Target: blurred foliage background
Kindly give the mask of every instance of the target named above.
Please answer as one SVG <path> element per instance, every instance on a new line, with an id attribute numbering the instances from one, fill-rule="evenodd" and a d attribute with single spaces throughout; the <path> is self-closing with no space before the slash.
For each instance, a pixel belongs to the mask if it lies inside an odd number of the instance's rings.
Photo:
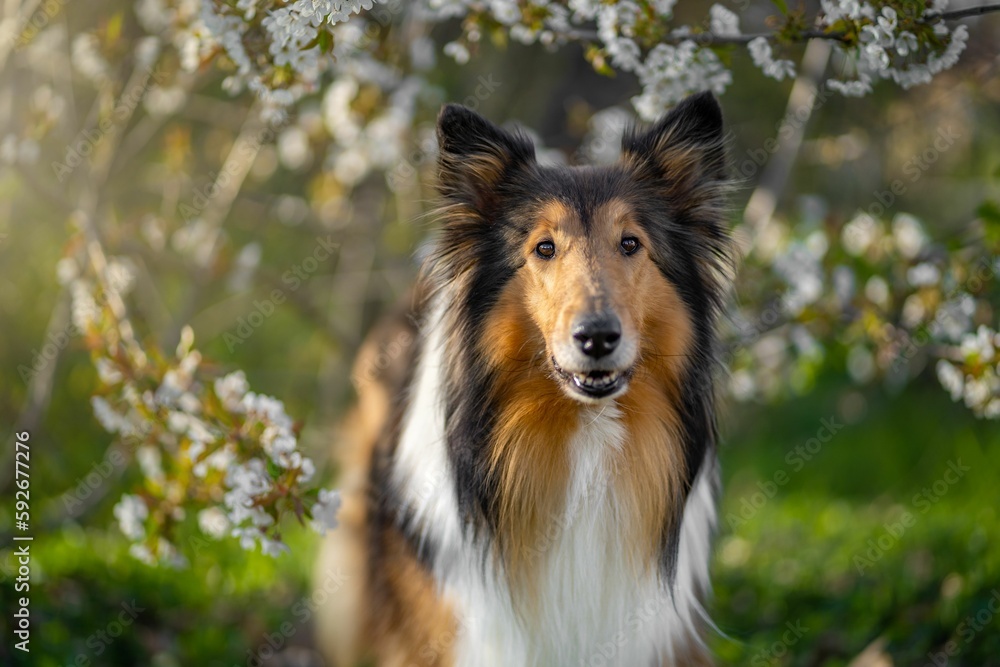
<path id="1" fill-rule="evenodd" d="M 100 382 L 83 340 L 72 337 L 45 366 L 46 382 L 29 384 L 19 372 L 70 319 L 70 302 L 55 273 L 78 223 L 70 214 L 88 190 L 73 174 L 62 184 L 51 169 L 84 128 L 92 127 L 101 101 L 79 73 L 71 36 L 84 29 L 102 34 L 107 55 L 125 54 L 142 34 L 131 2 L 66 3 L 30 44 L 13 50 L 4 68 L 0 93 L 4 163 L 0 168 L 0 423 L 5 452 L 0 479 L 0 595 L 3 601 L 1 663 L 15 665 L 312 665 L 311 568 L 319 537 L 291 523 L 286 530 L 291 553 L 274 559 L 206 538 L 190 525 L 181 528 L 189 569 L 152 568 L 132 558 L 111 513 L 117 497 L 141 475 L 133 466 L 100 467 L 113 440 L 94 419 L 89 399 Z M 810 367 L 809 381 L 776 400 L 728 401 L 723 416 L 725 489 L 715 561 L 714 646 L 723 665 L 1000 665 L 1000 619 L 988 607 L 1000 594 L 1000 429 L 950 400 L 930 371 L 903 385 L 850 376 L 837 352 Z M 409 161 L 416 169 L 389 189 L 382 174 L 369 174 L 347 193 L 332 173 L 319 127 L 326 121 L 318 92 L 299 103 L 293 123 L 266 134 L 230 207 L 220 213 L 223 238 L 216 261 L 202 264 L 184 212 L 217 177 L 241 132 L 253 131 L 252 99 L 223 92 L 219 73 L 204 68 L 176 94 L 180 73 L 140 103 L 101 187 L 100 198 L 113 204 L 102 224 L 107 246 L 131 262 L 133 316 L 170 351 L 189 322 L 202 353 L 219 369 L 244 369 L 252 387 L 281 398 L 302 427 L 299 446 L 318 463 L 322 479 L 337 483 L 327 455 L 352 394 L 348 371 L 355 350 L 373 321 L 407 291 L 432 220 L 421 217 L 433 195 L 433 156 L 417 149 Z M 913 213 L 934 239 L 945 243 L 971 233 L 985 203 L 1000 198 L 1000 16 L 975 22 L 969 48 L 958 67 L 909 92 L 883 86 L 862 100 L 832 96 L 814 110 L 777 198 L 775 217 L 792 226 L 809 217 L 837 227 L 870 204 L 944 128 L 953 128 L 956 140 L 884 214 Z M 539 46 L 487 44 L 462 67 L 442 57 L 428 73 L 427 104 L 474 99 L 484 115 L 497 121 L 515 120 L 534 131 L 549 158 L 578 159 L 594 112 L 627 102 L 638 90 L 632 78 L 598 76 L 574 45 L 552 53 Z M 732 53 L 733 84 L 722 98 L 735 162 L 741 165 L 775 134 L 793 83 L 763 80 L 742 52 Z M 15 605 L 10 434 L 24 427 L 32 433 L 32 654 L 13 650 L 11 615 Z M 290 296 L 245 337 L 238 327 L 276 287 Z M 761 174 L 751 169 L 734 196 L 733 223 L 738 222 Z M 71 513 L 64 498 L 97 469 L 102 480 Z M 302 267 L 321 239 L 333 239 L 339 250 L 310 271 Z M 806 457 L 794 450 L 816 439 L 825 418 L 843 426 Z M 939 484 L 953 463 L 969 469 L 953 483 Z M 457 34 L 456 24 L 433 27 L 441 43 Z M 477 95 L 483 76 L 498 82 L 495 92 Z M 752 286 L 740 283 L 737 298 L 757 298 Z M 47 128 L 25 144 L 24 127 Z M 418 119 L 426 136 L 433 111 Z M 939 658 L 953 641 L 955 656 Z M 913 524 L 897 529 L 908 511 Z"/>

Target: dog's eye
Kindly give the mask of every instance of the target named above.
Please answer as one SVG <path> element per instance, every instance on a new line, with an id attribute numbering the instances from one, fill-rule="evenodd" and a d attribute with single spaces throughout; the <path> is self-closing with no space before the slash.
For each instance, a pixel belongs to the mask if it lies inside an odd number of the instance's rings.
<path id="1" fill-rule="evenodd" d="M 624 237 L 620 243 L 620 247 L 625 255 L 632 255 L 639 249 L 640 245 L 638 239 L 631 237 Z"/>
<path id="2" fill-rule="evenodd" d="M 535 251 L 538 256 L 544 259 L 549 259 L 553 257 L 555 253 L 555 246 L 553 242 L 549 241 L 543 241 L 536 246 Z"/>

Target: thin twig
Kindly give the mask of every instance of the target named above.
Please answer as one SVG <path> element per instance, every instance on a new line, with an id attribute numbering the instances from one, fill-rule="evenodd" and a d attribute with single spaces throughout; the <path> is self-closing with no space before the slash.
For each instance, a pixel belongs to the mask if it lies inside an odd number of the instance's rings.
<path id="1" fill-rule="evenodd" d="M 706 32 L 685 36 L 669 37 L 665 43 L 677 44 L 683 41 L 691 41 L 703 45 L 746 45 L 758 38 L 762 37 L 770 41 L 776 39 L 779 33 L 775 32 L 756 33 L 730 36 L 721 36 Z M 806 30 L 797 34 L 800 39 L 794 41 L 825 40 L 829 41 L 848 42 L 847 34 L 840 32 L 828 32 L 820 30 Z"/>
<path id="2" fill-rule="evenodd" d="M 4 9 L 4 14 L 10 17 L 5 23 L 10 23 L 10 32 L 6 34 L 0 34 L 0 69 L 4 66 L 9 55 L 17 44 L 19 34 L 25 30 L 33 14 L 40 4 L 42 0 L 27 0 L 22 7 L 13 7 L 18 4 L 17 0 L 7 0 Z"/>
<path id="3" fill-rule="evenodd" d="M 771 40 L 777 37 L 778 32 L 766 32 L 735 35 L 719 35 L 709 32 L 686 34 L 675 34 L 666 36 L 658 40 L 659 43 L 674 45 L 689 41 L 705 46 L 744 45 L 760 37 Z M 814 39 L 837 41 L 847 41 L 846 33 L 836 32 L 827 32 L 820 30 L 809 30 L 799 33 L 803 41 Z M 586 41 L 597 41 L 599 37 L 597 31 L 576 30 L 560 33 L 571 40 Z"/>
<path id="4" fill-rule="evenodd" d="M 19 415 L 13 432 L 34 432 L 38 427 L 49 403 L 54 385 L 55 374 L 59 359 L 65 349 L 65 345 L 54 345 L 55 353 L 28 381 L 27 400 Z M 62 331 L 65 336 L 70 324 L 70 299 L 67 290 L 62 290 L 49 318 L 43 341 L 50 341 Z M 14 457 L 15 448 L 12 441 L 11 446 L 3 449 L 3 464 L 0 468 L 0 490 L 5 489 L 13 478 L 14 466 L 6 464 Z M 32 367 L 36 360 L 32 358 Z M 42 344 L 39 349 L 45 349 Z"/>
<path id="5" fill-rule="evenodd" d="M 764 38 L 772 42 L 780 37 L 796 42 L 807 42 L 811 40 L 825 40 L 845 43 L 852 40 L 846 33 L 835 31 L 826 31 L 818 29 L 809 29 L 789 35 L 782 35 L 780 31 L 754 33 L 741 35 L 719 35 L 709 32 L 686 34 L 672 34 L 659 39 L 659 43 L 675 45 L 687 41 L 692 41 L 703 46 L 744 45 L 758 38 Z M 1000 3 L 944 12 L 926 12 L 920 20 L 926 23 L 958 20 L 1000 11 Z M 599 35 L 595 30 L 571 30 L 558 33 L 565 38 L 578 41 L 599 41 Z"/>
<path id="6" fill-rule="evenodd" d="M 1000 4 L 986 5 L 939 13 L 935 12 L 928 12 L 924 15 L 924 19 L 928 21 L 938 19 L 948 21 L 983 15 L 988 13 L 1000 11 Z"/>
<path id="7" fill-rule="evenodd" d="M 125 168 L 130 162 L 148 143 L 167 122 L 175 118 L 183 110 L 179 108 L 176 112 L 152 116 L 148 115 L 144 117 L 121 140 L 121 146 L 111 166 L 111 175 L 115 175 Z M 186 73 L 179 77 L 178 85 L 184 93 L 186 100 L 190 96 L 198 80 L 197 76 Z"/>
<path id="8" fill-rule="evenodd" d="M 201 221 L 208 229 L 208 237 L 204 254 L 196 257 L 197 268 L 189 290 L 174 326 L 165 338 L 164 344 L 169 347 L 175 344 L 179 338 L 181 329 L 194 314 L 205 287 L 211 278 L 213 265 L 221 244 L 222 227 L 251 168 L 263 143 L 262 138 L 266 130 L 260 119 L 259 107 L 255 105 L 249 110 L 241 130 L 216 178 L 211 190 L 213 194 L 200 214 Z"/>
<path id="9" fill-rule="evenodd" d="M 807 47 L 803 58 L 801 70 L 793 86 L 781 126 L 777 133 L 777 137 L 786 137 L 781 142 L 774 157 L 768 161 L 756 187 L 746 205 L 743 219 L 754 231 L 770 219 L 787 184 L 800 149 L 808 121 L 815 110 L 818 88 L 832 51 L 830 43 L 813 40 Z"/>
<path id="10" fill-rule="evenodd" d="M 52 187 L 39 178 L 39 176 L 30 166 L 18 164 L 15 168 L 23 183 L 36 192 L 43 201 L 56 205 L 62 209 L 61 213 L 65 214 L 71 212 L 76 209 L 76 204 L 65 197 L 62 191 Z"/>

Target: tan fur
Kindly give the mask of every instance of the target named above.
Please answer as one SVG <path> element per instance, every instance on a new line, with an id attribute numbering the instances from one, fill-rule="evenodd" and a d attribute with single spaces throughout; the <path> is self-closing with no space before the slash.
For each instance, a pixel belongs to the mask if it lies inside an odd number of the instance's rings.
<path id="1" fill-rule="evenodd" d="M 526 306 L 523 277 L 517 276 L 509 284 L 488 322 L 489 340 L 483 342 L 490 360 L 500 375 L 494 391 L 503 399 L 491 452 L 492 464 L 499 474 L 505 503 L 500 510 L 501 547 L 509 575 L 515 580 L 521 579 L 521 590 L 530 590 L 532 546 L 548 528 L 548 523 L 562 511 L 568 474 L 566 441 L 577 425 L 578 406 L 563 393 L 551 377 L 544 351 L 544 339 L 529 317 Z"/>
<path id="2" fill-rule="evenodd" d="M 636 576 L 665 565 L 664 548 L 674 544 L 688 490 L 685 447 L 714 447 L 708 356 L 714 337 L 703 331 L 697 336 L 689 307 L 658 265 L 671 253 L 654 244 L 627 201 L 663 206 L 663 221 L 642 220 L 661 245 L 676 237 L 709 305 L 688 300 L 711 327 L 732 272 L 730 240 L 721 216 L 726 185 L 720 108 L 710 96 L 700 95 L 678 107 L 649 132 L 630 131 L 623 139 L 622 171 L 571 173 L 585 192 L 545 184 L 530 141 L 522 134 L 505 132 L 466 108 L 446 105 L 438 119 L 441 242 L 427 261 L 419 284 L 428 291 L 411 302 L 445 306 L 441 332 L 446 339 L 444 401 L 451 414 L 444 451 L 457 481 L 459 519 L 473 536 L 485 528 L 507 575 L 517 612 L 529 611 L 548 550 L 545 543 L 562 520 L 575 457 L 569 449 L 597 405 L 597 393 L 571 388 L 566 377 L 590 385 L 581 373 L 619 372 L 616 391 L 627 378 L 629 388 L 615 399 L 626 435 L 607 479 L 621 533 L 617 543 L 629 550 Z M 416 326 L 403 312 L 373 332 L 361 350 L 354 373 L 360 399 L 344 436 L 341 525 L 325 542 L 316 575 L 317 587 L 338 571 L 347 579 L 319 613 L 320 643 L 336 666 L 452 667 L 454 646 L 462 625 L 416 551 L 439 567 L 451 561 L 435 558 L 428 526 L 414 527 L 386 472 L 397 445 L 409 378 L 416 364 Z M 592 341 L 583 341 L 585 316 L 621 324 L 615 369 L 599 367 Z M 695 628 L 682 628 L 693 635 L 681 641 L 671 667 L 704 667 L 713 663 Z M 379 355 L 405 332 L 413 336 L 403 352 L 382 366 Z M 576 207 L 613 193 L 619 196 L 580 217 Z M 547 262 L 534 253 L 542 240 L 555 243 L 556 256 Z M 623 236 L 635 236 L 642 248 L 628 257 L 619 249 Z M 682 398 L 704 413 L 682 424 Z M 503 284 L 498 296 L 488 285 L 494 265 Z M 497 300 L 481 321 L 481 298 Z M 406 439 L 407 457 L 421 456 L 413 440 Z M 471 545 L 447 543 L 469 555 L 479 555 Z M 694 395 L 680 383 L 683 377 L 695 377 Z M 481 600 L 467 601 L 470 614 L 482 612 Z M 539 203 L 540 192 L 562 193 Z"/>
<path id="3" fill-rule="evenodd" d="M 382 543 L 385 566 L 380 573 L 385 585 L 391 590 L 393 605 L 370 618 L 370 629 L 378 665 L 388 667 L 449 667 L 453 666 L 452 645 L 457 632 L 457 624 L 449 605 L 438 597 L 432 575 L 412 557 L 409 546 L 398 532 L 392 532 Z"/>
<path id="4" fill-rule="evenodd" d="M 621 319 L 623 335 L 640 337 L 640 358 L 629 390 L 619 400 L 629 435 L 615 481 L 617 494 L 626 500 L 627 515 L 638 520 L 626 527 L 627 543 L 636 545 L 635 568 L 655 565 L 670 505 L 681 500 L 681 484 L 686 472 L 679 435 L 679 379 L 692 339 L 692 324 L 679 295 L 644 252 L 625 258 L 617 248 L 623 235 L 634 235 L 643 243 L 649 243 L 625 202 L 612 201 L 595 211 L 589 234 L 576 214 L 556 201 L 542 206 L 524 249 L 527 263 L 507 285 L 486 326 L 491 335 L 482 343 L 500 378 L 495 390 L 503 397 L 504 412 L 498 417 L 492 452 L 493 465 L 499 468 L 505 504 L 501 509 L 501 546 L 510 578 L 530 592 L 537 560 L 525 557 L 538 552 L 534 545 L 562 513 L 569 469 L 568 436 L 578 428 L 581 405 L 563 394 L 549 369 L 549 342 L 570 337 L 573 317 L 580 312 L 611 306 Z M 558 260 L 541 261 L 529 255 L 541 240 L 554 241 Z"/>
<path id="5" fill-rule="evenodd" d="M 678 212 L 697 218 L 713 220 L 725 206 L 724 199 L 731 185 L 710 173 L 719 166 L 706 156 L 720 146 L 715 144 L 697 144 L 678 140 L 673 131 L 659 136 L 653 151 L 656 166 L 660 169 L 662 182 L 676 195 L 671 199 Z M 637 174 L 648 169 L 647 157 L 626 152 L 622 159 Z M 694 228 L 699 231 L 705 231 L 698 227 Z"/>
<path id="6" fill-rule="evenodd" d="M 358 392 L 357 405 L 346 419 L 335 440 L 340 445 L 335 453 L 341 464 L 340 489 L 342 505 L 338 514 L 339 527 L 328 534 L 321 547 L 314 576 L 317 588 L 322 588 L 325 581 L 342 573 L 346 578 L 344 585 L 318 608 L 318 626 L 324 629 L 317 637 L 325 654 L 332 657 L 336 666 L 353 666 L 360 660 L 367 641 L 366 615 L 358 611 L 366 609 L 369 596 L 366 511 L 368 486 L 368 472 L 378 436 L 390 413 L 392 385 L 383 374 L 371 372 L 376 368 L 380 342 L 385 336 L 383 331 L 375 330 L 368 337 L 358 352 L 352 373 Z"/>
<path id="7" fill-rule="evenodd" d="M 540 207 L 525 245 L 526 264 L 505 287 L 487 322 L 483 351 L 498 376 L 494 391 L 502 399 L 491 449 L 491 460 L 502 486 L 498 541 L 511 583 L 526 595 L 525 604 L 530 605 L 534 579 L 542 563 L 537 545 L 563 511 L 569 470 L 568 438 L 579 426 L 581 404 L 565 395 L 551 373 L 549 342 L 569 335 L 574 316 L 583 310 L 612 307 L 622 321 L 623 334 L 640 338 L 639 358 L 629 389 L 618 401 L 629 434 L 612 484 L 634 521 L 624 527 L 626 543 L 635 545 L 635 569 L 655 566 L 671 504 L 679 502 L 685 470 L 679 437 L 679 380 L 693 337 L 691 320 L 676 290 L 662 275 L 645 251 L 626 258 L 617 249 L 623 234 L 633 235 L 644 245 L 648 242 L 626 203 L 615 200 L 595 210 L 588 232 L 577 215 L 556 201 Z M 359 394 L 358 408 L 349 420 L 343 488 L 342 525 L 325 544 L 318 578 L 334 564 L 349 574 L 348 585 L 320 617 L 328 653 L 346 667 L 363 657 L 361 646 L 376 646 L 376 665 L 450 665 L 450 638 L 455 636 L 456 622 L 445 601 L 439 599 L 430 576 L 397 535 L 386 535 L 381 545 L 384 559 L 381 582 L 406 614 L 358 615 L 371 601 L 365 516 L 366 475 L 381 431 L 389 417 L 395 392 L 399 392 L 408 353 L 374 374 L 370 372 L 391 341 L 414 328 L 399 321 L 375 331 L 360 351 L 354 372 Z M 543 238 L 555 242 L 560 261 L 541 262 L 529 255 Z M 705 664 L 693 654 L 684 664 Z"/>
<path id="8" fill-rule="evenodd" d="M 382 434 L 414 358 L 417 330 L 409 310 L 400 310 L 373 330 L 360 349 L 351 375 L 358 392 L 357 406 L 347 418 L 337 440 L 342 445 L 337 453 L 342 467 L 340 486 L 342 500 L 337 529 L 330 532 L 322 545 L 314 577 L 318 591 L 342 574 L 345 583 L 326 596 L 317 611 L 318 639 L 321 649 L 334 660 L 333 667 L 353 667 L 365 659 L 374 659 L 380 667 L 451 667 L 451 650 L 456 630 L 456 621 L 447 603 L 439 598 L 430 575 L 421 567 L 397 534 L 385 535 L 380 549 L 381 565 L 377 582 L 372 580 L 368 506 L 368 474 Z M 394 599 L 393 608 L 409 610 L 403 616 L 386 615 L 372 606 L 375 588 Z M 418 301 L 421 295 L 411 295 L 410 301 Z"/>

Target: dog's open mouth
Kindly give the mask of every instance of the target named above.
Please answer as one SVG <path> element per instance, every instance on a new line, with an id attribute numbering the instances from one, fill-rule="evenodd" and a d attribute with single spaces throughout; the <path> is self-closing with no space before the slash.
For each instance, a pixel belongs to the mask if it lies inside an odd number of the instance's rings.
<path id="1" fill-rule="evenodd" d="M 631 374 L 631 369 L 623 371 L 613 370 L 599 370 L 583 372 L 570 372 L 563 369 L 552 359 L 553 367 L 563 380 L 576 391 L 586 397 L 596 399 L 607 397 L 617 392 L 627 384 Z"/>

